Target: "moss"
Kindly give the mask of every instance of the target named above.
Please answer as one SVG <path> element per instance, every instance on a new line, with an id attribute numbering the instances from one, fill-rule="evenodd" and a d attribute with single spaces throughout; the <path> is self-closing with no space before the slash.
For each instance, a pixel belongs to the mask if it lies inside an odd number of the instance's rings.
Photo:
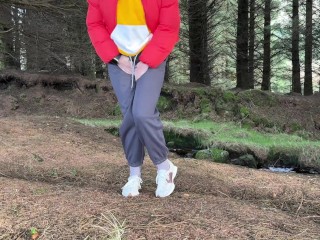
<path id="1" fill-rule="evenodd" d="M 160 96 L 157 104 L 157 107 L 160 112 L 162 112 L 172 109 L 172 105 L 173 105 L 169 98 L 164 96 Z"/>
<path id="2" fill-rule="evenodd" d="M 114 127 L 110 126 L 110 127 L 104 129 L 105 131 L 115 136 L 119 137 L 120 136 L 119 129 L 118 127 Z"/>
<path id="3" fill-rule="evenodd" d="M 204 88 L 198 87 L 200 88 L 195 88 L 194 91 L 197 95 L 201 97 L 205 97 L 207 93 L 206 89 Z"/>
<path id="4" fill-rule="evenodd" d="M 225 102 L 234 102 L 239 99 L 238 98 L 234 93 L 233 93 L 229 91 L 226 91 L 224 92 L 222 97 Z"/>
<path id="5" fill-rule="evenodd" d="M 221 149 L 213 148 L 211 150 L 210 148 L 211 155 L 211 159 L 215 162 L 223 163 L 227 163 L 229 158 L 229 152 Z"/>
<path id="6" fill-rule="evenodd" d="M 299 163 L 301 167 L 306 168 L 311 168 L 315 171 L 314 172 L 320 173 L 320 149 L 318 148 L 311 148 L 307 150 L 302 150 L 300 155 L 299 158 Z"/>
<path id="7" fill-rule="evenodd" d="M 229 158 L 229 154 L 227 151 L 215 148 L 210 148 L 212 149 L 206 149 L 197 151 L 197 152 L 195 156 L 196 159 L 209 159 L 213 161 L 214 162 L 223 163 L 227 163 Z"/>
<path id="8" fill-rule="evenodd" d="M 203 148 L 202 147 L 202 146 L 199 138 L 194 134 L 190 133 L 183 135 L 171 130 L 164 130 L 164 135 L 167 143 L 168 142 L 173 142 L 175 148 L 195 149 Z"/>
<path id="9" fill-rule="evenodd" d="M 215 110 L 219 115 L 223 115 L 223 116 L 232 118 L 237 110 L 237 106 L 235 102 L 231 101 L 226 102 L 226 101 L 221 97 L 215 99 Z"/>
<path id="10" fill-rule="evenodd" d="M 254 156 L 250 154 L 247 154 L 240 157 L 240 158 L 245 164 L 247 166 L 251 168 L 257 168 L 257 162 Z"/>
<path id="11" fill-rule="evenodd" d="M 211 102 L 210 100 L 206 98 L 202 98 L 200 104 L 201 113 L 207 113 L 211 112 L 212 108 Z"/>
<path id="12" fill-rule="evenodd" d="M 271 122 L 267 119 L 263 117 L 252 117 L 252 121 L 258 126 L 260 125 L 261 126 L 269 128 L 272 128 L 276 126 L 276 124 Z"/>
<path id="13" fill-rule="evenodd" d="M 249 109 L 247 107 L 241 106 L 239 111 L 242 118 L 248 117 L 250 113 Z"/>
<path id="14" fill-rule="evenodd" d="M 301 125 L 298 123 L 294 123 L 296 122 L 292 123 L 291 122 L 289 129 L 290 127 L 291 131 L 295 132 L 303 129 Z"/>
<path id="15" fill-rule="evenodd" d="M 206 149 L 207 150 L 201 150 L 197 151 L 196 155 L 195 156 L 196 159 L 210 159 L 211 157 L 211 153 L 210 151 Z"/>
<path id="16" fill-rule="evenodd" d="M 175 143 L 172 141 L 168 142 L 166 143 L 168 144 L 166 144 L 168 148 L 174 148 L 175 147 Z"/>
<path id="17" fill-rule="evenodd" d="M 276 146 L 269 148 L 268 159 L 269 165 L 272 164 L 273 166 L 280 167 L 298 167 L 299 165 L 299 161 L 300 149 L 289 149 L 283 148 Z"/>
<path id="18" fill-rule="evenodd" d="M 120 106 L 118 103 L 114 108 L 112 114 L 112 115 L 117 116 L 121 116 L 122 113 L 121 112 Z"/>
<path id="19" fill-rule="evenodd" d="M 267 106 L 271 107 L 277 105 L 279 102 L 275 95 L 273 95 L 269 92 L 255 89 L 251 89 L 251 90 L 244 91 L 239 93 L 239 97 L 247 102 L 253 103 L 254 105 L 259 106 Z"/>

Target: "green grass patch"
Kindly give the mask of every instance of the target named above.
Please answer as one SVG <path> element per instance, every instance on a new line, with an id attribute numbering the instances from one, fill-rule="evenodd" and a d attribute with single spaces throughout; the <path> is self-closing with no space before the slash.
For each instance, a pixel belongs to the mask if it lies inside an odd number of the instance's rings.
<path id="1" fill-rule="evenodd" d="M 242 128 L 235 124 L 231 123 L 219 123 L 206 120 L 202 121 L 191 121 L 187 120 L 171 121 L 163 120 L 164 130 L 175 131 L 177 135 L 182 135 L 187 132 L 207 138 L 198 140 L 202 142 L 202 145 L 210 146 L 213 142 L 223 142 L 244 144 L 250 146 L 269 148 L 273 147 L 291 149 L 302 148 L 306 148 L 310 147 L 315 148 L 320 147 L 320 141 L 310 141 L 296 135 L 291 135 L 283 133 L 279 133 L 275 134 L 271 133 L 263 133 L 250 129 Z M 85 125 L 92 126 L 107 127 L 119 127 L 122 120 L 96 119 L 73 119 Z"/>
<path id="2" fill-rule="evenodd" d="M 311 141 L 296 135 L 292 135 L 281 133 L 264 133 L 246 128 L 242 128 L 237 124 L 229 122 L 215 122 L 207 120 L 199 121 L 191 121 L 187 120 L 171 121 L 163 120 L 166 141 L 177 146 L 183 148 L 192 148 L 194 149 L 214 147 L 219 146 L 217 148 L 237 151 L 231 148 L 238 148 L 245 153 L 249 150 L 259 157 L 259 151 L 263 151 L 267 153 L 266 159 L 262 161 L 270 161 L 273 163 L 283 163 L 283 165 L 289 164 L 298 165 L 312 166 L 320 169 L 320 149 L 320 141 Z M 121 120 L 94 119 L 90 120 L 86 119 L 73 119 L 86 125 L 104 127 L 113 131 L 120 126 Z"/>
<path id="3" fill-rule="evenodd" d="M 72 119 L 87 126 L 98 127 L 119 127 L 121 122 L 121 120 L 102 119 L 78 119 L 74 118 Z"/>

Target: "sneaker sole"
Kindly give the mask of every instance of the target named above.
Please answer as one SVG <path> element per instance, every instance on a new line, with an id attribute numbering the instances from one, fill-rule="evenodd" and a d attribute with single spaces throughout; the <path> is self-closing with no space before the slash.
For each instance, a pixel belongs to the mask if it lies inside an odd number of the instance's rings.
<path id="1" fill-rule="evenodd" d="M 172 181 L 173 179 L 173 184 L 172 189 L 170 189 L 169 193 L 167 195 L 161 196 L 157 194 L 156 193 L 156 197 L 158 197 L 163 198 L 168 196 L 171 195 L 175 188 L 174 180 L 177 174 L 177 171 L 178 167 L 174 166 L 173 169 L 173 176 Z"/>
<path id="2" fill-rule="evenodd" d="M 139 194 L 134 195 L 130 194 L 127 196 L 123 195 L 121 196 L 128 198 L 126 197 L 131 198 L 139 196 Z"/>

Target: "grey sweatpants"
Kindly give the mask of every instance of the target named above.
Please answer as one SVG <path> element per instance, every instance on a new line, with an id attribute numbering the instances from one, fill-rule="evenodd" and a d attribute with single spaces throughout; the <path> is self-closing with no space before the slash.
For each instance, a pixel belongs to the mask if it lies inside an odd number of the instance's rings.
<path id="1" fill-rule="evenodd" d="M 131 86 L 131 75 L 124 72 L 116 65 L 108 64 L 108 71 L 111 82 L 120 106 L 123 118 L 120 128 L 120 135 L 126 158 L 130 167 L 134 167 L 142 166 L 145 154 L 144 148 L 145 146 L 151 159 L 155 165 L 159 164 L 166 160 L 168 155 L 168 149 L 166 146 L 163 131 L 163 126 L 160 119 L 160 113 L 156 107 L 160 94 L 164 79 L 166 61 L 164 62 L 157 68 L 149 68 L 147 71 L 138 81 L 134 81 L 133 89 Z"/>

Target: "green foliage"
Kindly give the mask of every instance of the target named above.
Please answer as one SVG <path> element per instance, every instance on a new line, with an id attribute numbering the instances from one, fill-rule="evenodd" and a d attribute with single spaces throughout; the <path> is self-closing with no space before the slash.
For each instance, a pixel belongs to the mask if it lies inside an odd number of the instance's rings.
<path id="1" fill-rule="evenodd" d="M 267 128 L 271 128 L 275 127 L 275 123 L 272 122 L 267 119 L 268 118 L 256 116 L 251 116 L 252 121 L 256 124 L 256 126 L 266 127 Z"/>
<path id="2" fill-rule="evenodd" d="M 205 149 L 206 150 L 201 150 L 197 151 L 196 155 L 195 156 L 196 159 L 210 159 L 211 157 L 211 152 L 209 150 Z"/>
<path id="3" fill-rule="evenodd" d="M 295 132 L 303 129 L 301 125 L 298 123 L 291 123 L 289 129 L 290 127 L 291 131 Z"/>
<path id="4" fill-rule="evenodd" d="M 167 143 L 168 142 L 173 142 L 175 147 L 175 148 L 192 149 L 196 149 L 203 148 L 202 144 L 202 140 L 199 138 L 199 134 L 195 132 L 190 131 L 186 132 L 182 132 L 181 130 L 172 128 L 170 127 L 169 129 L 167 128 L 164 129 L 164 135 Z"/>
<path id="5" fill-rule="evenodd" d="M 210 99 L 206 98 L 202 98 L 200 104 L 201 113 L 210 113 L 212 110 L 212 105 Z"/>
<path id="6" fill-rule="evenodd" d="M 241 106 L 239 111 L 242 118 L 248 117 L 250 113 L 249 109 L 247 107 Z"/>
<path id="7" fill-rule="evenodd" d="M 157 104 L 157 107 L 160 112 L 164 112 L 168 110 L 172 109 L 172 103 L 169 98 L 164 96 L 160 96 Z"/>
<path id="8" fill-rule="evenodd" d="M 116 116 L 121 116 L 122 115 L 120 106 L 121 105 L 117 104 L 114 109 L 113 111 L 113 115 Z"/>
<path id="9" fill-rule="evenodd" d="M 227 163 L 229 158 L 229 152 L 221 149 L 216 148 L 212 148 L 210 149 L 211 155 L 211 157 L 214 162 L 225 163 Z"/>
<path id="10" fill-rule="evenodd" d="M 266 158 L 260 157 L 260 161 L 267 161 L 259 164 L 267 164 L 289 166 L 311 166 L 320 170 L 320 141 L 315 141 L 307 140 L 296 135 L 291 135 L 280 133 L 263 133 L 250 129 L 240 127 L 234 123 L 220 123 L 206 120 L 202 121 L 196 121 L 180 120 L 178 121 L 163 121 L 166 141 L 177 148 L 192 149 L 202 149 L 209 148 L 208 150 L 200 151 L 196 154 L 196 158 L 201 159 L 212 159 L 218 162 L 228 162 L 227 154 L 224 150 L 242 153 L 247 153 L 249 150 L 254 153 L 255 157 L 261 155 L 266 155 Z M 76 120 L 87 125 L 96 126 L 102 126 L 114 131 L 120 126 L 120 121 L 112 120 Z M 254 161 L 243 159 L 239 158 L 240 163 L 244 163 L 253 167 L 257 166 L 256 160 Z M 56 176 L 56 172 L 52 175 Z"/>
<path id="11" fill-rule="evenodd" d="M 114 136 L 115 136 L 119 137 L 120 135 L 119 128 L 114 126 L 107 126 L 109 127 L 105 128 L 105 131 L 113 135 Z"/>
<path id="12" fill-rule="evenodd" d="M 210 148 L 212 149 L 206 149 L 197 151 L 196 155 L 195 156 L 196 159 L 206 159 L 211 160 L 215 162 L 222 163 L 226 163 L 228 162 L 229 154 L 227 151 L 215 148 Z"/>
<path id="13" fill-rule="evenodd" d="M 298 167 L 299 165 L 299 161 L 300 149 L 298 148 L 292 148 L 285 146 L 271 146 L 269 150 L 268 157 L 269 161 L 273 162 L 275 166 L 287 166 Z"/>
<path id="14" fill-rule="evenodd" d="M 268 107 L 276 106 L 279 102 L 275 95 L 270 93 L 270 92 L 259 90 L 248 90 L 239 93 L 239 97 L 240 99 L 257 106 L 270 106 Z"/>
<path id="15" fill-rule="evenodd" d="M 223 100 L 226 102 L 234 102 L 238 100 L 238 98 L 233 92 L 229 91 L 224 91 L 223 96 Z"/>

